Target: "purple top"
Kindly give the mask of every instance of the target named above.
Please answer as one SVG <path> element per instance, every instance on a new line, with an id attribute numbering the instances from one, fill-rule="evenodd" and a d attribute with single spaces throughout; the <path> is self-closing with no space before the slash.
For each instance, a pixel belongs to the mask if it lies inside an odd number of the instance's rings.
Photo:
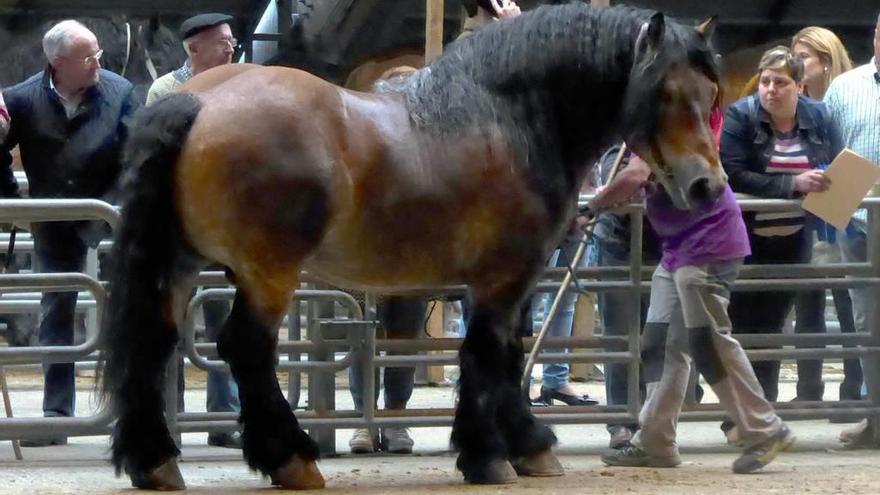
<path id="1" fill-rule="evenodd" d="M 646 204 L 646 215 L 650 223 L 662 242 L 662 255 L 661 264 L 665 269 L 673 271 L 683 266 L 695 266 L 743 258 L 751 254 L 750 245 L 741 210 L 729 185 L 709 209 L 698 211 L 677 210 L 667 194 L 660 189 L 648 196 Z"/>

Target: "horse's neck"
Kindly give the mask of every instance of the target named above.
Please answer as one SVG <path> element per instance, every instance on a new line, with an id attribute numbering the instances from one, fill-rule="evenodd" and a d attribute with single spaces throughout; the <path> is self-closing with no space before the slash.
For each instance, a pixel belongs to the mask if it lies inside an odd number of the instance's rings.
<path id="1" fill-rule="evenodd" d="M 598 146 L 608 141 L 616 131 L 617 120 L 621 114 L 634 57 L 635 39 L 640 23 L 636 18 L 612 17 L 612 22 L 607 22 L 600 13 L 592 16 L 583 22 L 580 35 L 586 36 L 585 31 L 593 30 L 590 37 L 577 45 L 577 49 L 561 46 L 557 46 L 558 53 L 546 53 L 548 49 L 544 44 L 537 42 L 524 46 L 533 53 L 522 55 L 539 61 L 541 55 L 555 62 L 543 68 L 543 79 L 532 87 L 522 88 L 524 92 L 532 95 L 510 95 L 511 99 L 520 101 L 549 102 L 553 106 L 551 114 L 545 114 L 554 121 L 546 123 L 555 127 L 564 150 L 563 155 L 578 176 L 584 176 Z M 515 80 L 516 74 L 510 74 L 511 80 Z"/>

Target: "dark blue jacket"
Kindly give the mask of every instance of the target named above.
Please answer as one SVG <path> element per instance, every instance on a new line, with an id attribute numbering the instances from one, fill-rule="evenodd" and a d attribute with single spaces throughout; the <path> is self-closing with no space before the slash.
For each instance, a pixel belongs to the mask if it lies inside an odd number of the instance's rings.
<path id="1" fill-rule="evenodd" d="M 730 185 L 735 192 L 748 194 L 764 198 L 786 199 L 800 196 L 794 189 L 794 174 L 767 174 L 766 169 L 773 151 L 774 140 L 768 112 L 761 107 L 757 94 L 736 101 L 726 111 L 720 146 L 720 155 L 723 166 L 729 177 Z M 841 134 L 835 122 L 831 119 L 824 103 L 799 95 L 796 113 L 798 137 L 813 169 L 820 164 L 829 164 L 842 148 Z"/>
<path id="2" fill-rule="evenodd" d="M 11 119 L 8 137 L 0 150 L 0 195 L 7 197 L 17 196 L 18 192 L 11 169 L 12 159 L 10 150 L 19 144 L 24 169 L 28 178 L 30 197 L 113 199 L 106 196 L 116 186 L 120 173 L 120 162 L 122 145 L 127 136 L 132 116 L 140 105 L 129 81 L 111 72 L 101 69 L 98 84 L 87 91 L 78 112 L 72 119 L 68 119 L 59 97 L 50 86 L 48 71 L 43 71 L 3 92 Z"/>

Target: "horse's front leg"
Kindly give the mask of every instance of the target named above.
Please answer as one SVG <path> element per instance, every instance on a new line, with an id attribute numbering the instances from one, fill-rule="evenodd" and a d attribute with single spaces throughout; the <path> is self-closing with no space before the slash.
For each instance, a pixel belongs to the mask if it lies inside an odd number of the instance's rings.
<path id="1" fill-rule="evenodd" d="M 249 466 L 270 477 L 273 485 L 291 489 L 312 489 L 324 487 L 324 480 L 316 464 L 319 453 L 317 445 L 301 428 L 280 388 L 275 369 L 276 329 L 289 300 L 289 294 L 280 294 L 276 291 L 244 292 L 240 286 L 236 295 L 232 310 L 218 338 L 218 350 L 221 357 L 229 363 L 233 376 L 238 383 L 241 412 L 243 454 Z"/>
<path id="2" fill-rule="evenodd" d="M 559 476 L 563 474 L 563 468 L 551 450 L 556 441 L 556 437 L 550 428 L 539 422 L 531 412 L 528 392 L 521 389 L 521 382 L 524 371 L 524 350 L 521 336 L 518 331 L 521 325 L 516 324 L 508 335 L 505 343 L 509 359 L 505 364 L 505 373 L 501 396 L 501 406 L 498 411 L 497 420 L 508 446 L 510 459 L 517 474 L 536 477 Z M 533 322 L 527 321 L 528 326 Z"/>
<path id="3" fill-rule="evenodd" d="M 514 321 L 521 297 L 495 298 L 483 297 L 475 290 L 475 301 L 468 327 L 467 335 L 460 351 L 461 376 L 459 381 L 460 393 L 452 437 L 453 444 L 460 452 L 457 464 L 467 482 L 485 484 L 516 482 L 518 470 L 525 475 L 538 475 L 533 466 L 537 457 L 553 456 L 549 449 L 555 442 L 555 437 L 550 429 L 538 423 L 530 412 L 526 398 L 520 389 L 519 382 L 523 366 L 522 344 L 514 329 Z M 541 463 L 545 466 L 549 463 L 545 458 Z"/>

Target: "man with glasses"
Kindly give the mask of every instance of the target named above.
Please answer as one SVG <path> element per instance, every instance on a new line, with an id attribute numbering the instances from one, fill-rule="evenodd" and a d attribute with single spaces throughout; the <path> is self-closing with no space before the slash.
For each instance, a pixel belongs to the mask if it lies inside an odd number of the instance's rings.
<path id="1" fill-rule="evenodd" d="M 194 16 L 187 19 L 181 25 L 180 32 L 184 48 L 188 57 L 183 66 L 157 79 L 150 87 L 145 104 L 150 105 L 159 98 L 174 90 L 195 75 L 214 67 L 231 63 L 234 52 L 238 41 L 233 37 L 230 25 L 234 18 L 228 15 L 219 13 L 208 13 Z"/>
<path id="2" fill-rule="evenodd" d="M 148 92 L 146 105 L 151 105 L 163 96 L 173 91 L 196 74 L 217 66 L 231 63 L 234 50 L 237 43 L 231 32 L 230 23 L 234 17 L 218 13 L 209 13 L 193 16 L 182 23 L 180 30 L 184 48 L 188 55 L 188 59 L 182 67 L 159 78 L 151 86 Z M 208 371 L 206 390 L 206 411 L 211 412 L 238 412 L 240 408 L 237 385 L 229 372 Z M 229 312 L 229 305 L 228 301 L 211 300 L 204 302 L 203 311 L 207 340 L 214 343 Z M 208 444 L 215 447 L 242 448 L 240 433 L 214 432 L 208 435 Z M 184 408 L 184 384 L 182 360 L 178 377 L 178 410 L 182 412 Z M 214 267 L 213 269 L 223 270 L 223 267 Z"/>
<path id="3" fill-rule="evenodd" d="M 3 92 L 10 122 L 7 138 L 0 148 L 0 197 L 18 197 L 19 193 L 12 171 L 12 148 L 19 146 L 22 164 L 28 179 L 30 196 L 37 198 L 95 198 L 112 202 L 118 185 L 122 144 L 126 138 L 131 117 L 139 105 L 130 82 L 111 72 L 101 68 L 100 60 L 102 53 L 95 35 L 85 26 L 74 20 L 65 20 L 52 27 L 44 36 L 42 44 L 48 63 L 46 69 Z M 41 272 L 77 272 L 83 270 L 88 247 L 95 247 L 107 231 L 104 222 L 39 222 L 32 226 L 37 270 Z M 39 330 L 40 346 L 72 345 L 74 338 L 74 318 L 77 292 L 44 293 L 42 300 L 43 315 Z M 72 362 L 44 365 L 44 389 L 43 412 L 48 417 L 73 416 L 75 399 L 74 368 Z M 65 436 L 22 441 L 23 447 L 66 444 Z"/>

